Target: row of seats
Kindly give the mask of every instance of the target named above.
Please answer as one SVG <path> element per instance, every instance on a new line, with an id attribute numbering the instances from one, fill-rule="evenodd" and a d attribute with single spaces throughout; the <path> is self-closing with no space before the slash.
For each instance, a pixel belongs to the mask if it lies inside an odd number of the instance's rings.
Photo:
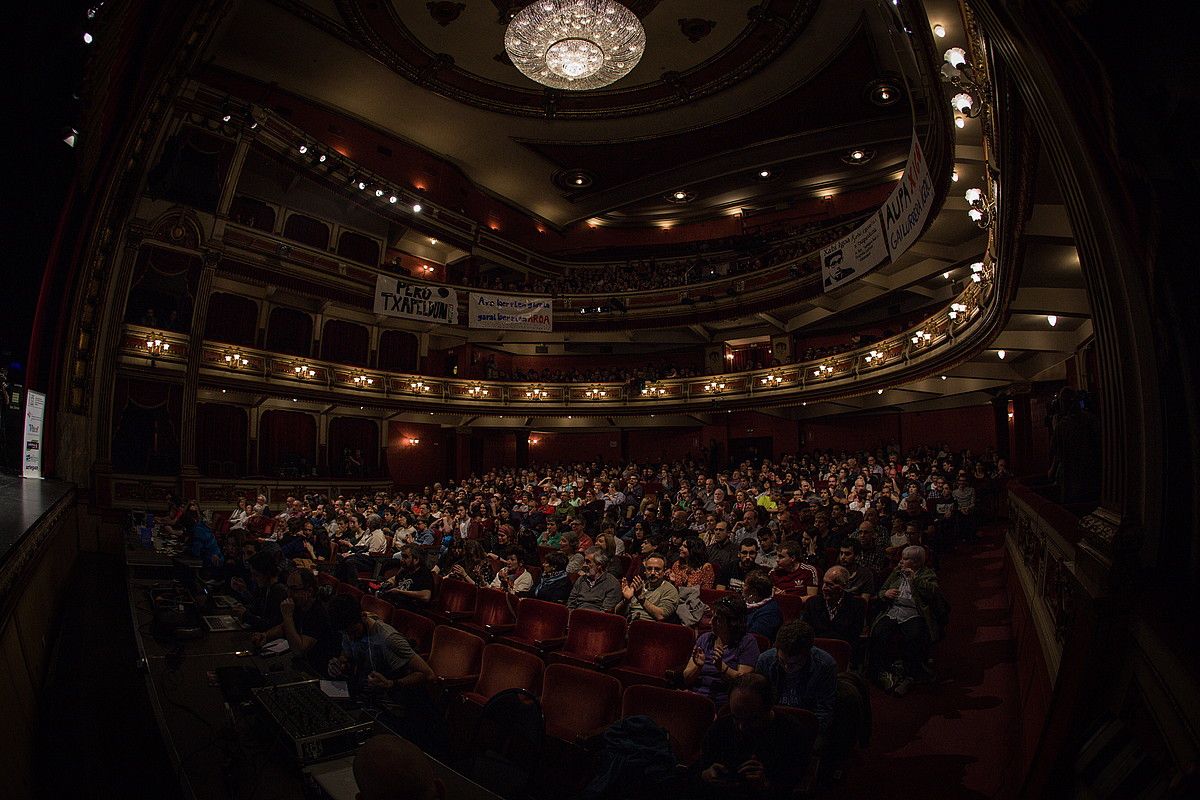
<path id="1" fill-rule="evenodd" d="M 356 597 L 363 609 L 380 617 L 412 641 L 418 653 L 431 656 L 440 642 L 443 652 L 453 647 L 467 654 L 464 658 L 473 664 L 486 645 L 498 642 L 536 656 L 539 660 L 606 672 L 626 687 L 638 684 L 665 687 L 671 684 L 671 672 L 681 670 L 696 645 L 696 631 L 682 625 L 644 620 L 627 621 L 624 616 L 585 609 L 569 610 L 563 605 L 526 597 L 517 600 L 515 614 L 511 606 L 512 599 L 501 590 L 479 589 L 463 581 L 444 581 L 439 597 L 428 610 L 419 613 L 399 608 L 324 574 L 320 580 L 334 587 L 335 592 Z M 843 641 L 818 639 L 816 644 L 834 657 L 842 671 L 849 667 L 851 646 Z M 760 649 L 771 647 L 771 641 L 759 636 Z M 473 597 L 474 605 L 468 611 L 462 598 Z"/>

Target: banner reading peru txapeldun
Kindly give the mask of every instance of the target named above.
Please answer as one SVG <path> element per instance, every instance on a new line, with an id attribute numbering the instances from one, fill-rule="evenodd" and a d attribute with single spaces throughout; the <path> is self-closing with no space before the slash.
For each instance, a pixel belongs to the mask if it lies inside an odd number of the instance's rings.
<path id="1" fill-rule="evenodd" d="M 373 311 L 378 314 L 417 320 L 450 324 L 458 324 L 458 300 L 456 290 L 448 287 L 412 283 L 390 276 L 378 275 Z"/>
<path id="2" fill-rule="evenodd" d="M 534 331 L 548 332 L 552 330 L 552 303 L 550 299 L 530 296 L 486 294 L 472 292 L 469 296 L 469 327 L 474 328 Z"/>
<path id="3" fill-rule="evenodd" d="M 914 133 L 904 174 L 882 208 L 849 234 L 822 249 L 821 256 L 823 290 L 827 292 L 871 271 L 890 259 L 895 260 L 915 242 L 923 229 L 933 201 L 933 186 L 922 150 Z"/>

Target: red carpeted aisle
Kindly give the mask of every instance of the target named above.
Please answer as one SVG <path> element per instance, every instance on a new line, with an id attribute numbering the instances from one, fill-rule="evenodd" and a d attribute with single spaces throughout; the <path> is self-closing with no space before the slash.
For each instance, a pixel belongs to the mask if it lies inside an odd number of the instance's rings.
<path id="1" fill-rule="evenodd" d="M 940 583 L 953 609 L 948 634 L 934 649 L 937 683 L 916 686 L 901 699 L 872 686 L 873 734 L 869 748 L 858 755 L 843 782 L 823 794 L 834 797 L 911 798 L 1005 798 L 1013 793 L 1010 764 L 1016 752 L 1018 739 L 1016 659 L 1003 574 L 1003 527 L 991 526 L 977 545 L 960 545 L 956 552 L 943 557 L 938 573 Z"/>

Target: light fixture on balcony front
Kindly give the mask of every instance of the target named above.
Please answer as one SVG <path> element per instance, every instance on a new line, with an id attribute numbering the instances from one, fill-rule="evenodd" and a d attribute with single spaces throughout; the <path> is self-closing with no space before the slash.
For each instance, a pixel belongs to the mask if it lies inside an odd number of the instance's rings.
<path id="1" fill-rule="evenodd" d="M 540 387 L 532 387 L 526 391 L 526 395 L 527 399 L 540 400 L 545 399 L 548 395 L 547 391 Z"/>
<path id="2" fill-rule="evenodd" d="M 945 51 L 941 73 L 942 79 L 953 87 L 956 91 L 951 100 L 952 107 L 963 117 L 975 118 L 981 115 L 990 99 L 990 91 L 985 79 L 982 65 L 971 64 L 964 48 L 954 47 Z"/>
<path id="3" fill-rule="evenodd" d="M 245 366 L 248 366 L 249 362 L 239 351 L 235 351 L 232 353 L 224 355 L 224 360 L 227 366 L 233 369 L 238 369 Z"/>
<path id="4" fill-rule="evenodd" d="M 813 372 L 814 377 L 824 377 L 832 375 L 834 371 L 833 367 L 825 364 L 821 364 Z"/>
<path id="5" fill-rule="evenodd" d="M 991 223 L 995 207 L 983 190 L 977 187 L 973 187 L 964 192 L 964 197 L 969 206 L 967 214 L 980 228 L 987 228 Z"/>
<path id="6" fill-rule="evenodd" d="M 472 398 L 480 398 L 488 396 L 488 390 L 481 385 L 475 384 L 468 389 L 467 392 Z"/>
<path id="7" fill-rule="evenodd" d="M 722 381 L 717 381 L 716 380 L 705 383 L 703 387 L 706 392 L 713 394 L 718 394 L 724 391 L 726 387 L 726 383 Z"/>
<path id="8" fill-rule="evenodd" d="M 626 76 L 640 61 L 646 45 L 645 31 L 636 14 L 614 0 L 537 0 L 527 5 L 512 18 L 504 37 L 505 51 L 518 70 L 536 82 L 555 89 L 586 90 L 604 87 Z"/>
<path id="9" fill-rule="evenodd" d="M 652 385 L 648 385 L 641 389 L 641 394 L 644 396 L 659 398 L 668 394 L 668 390 L 664 387 Z"/>
<path id="10" fill-rule="evenodd" d="M 422 393 L 430 390 L 430 386 L 422 381 L 411 381 L 409 385 L 410 390 L 415 393 Z"/>
<path id="11" fill-rule="evenodd" d="M 967 305 L 960 303 L 952 303 L 947 317 L 951 320 L 956 320 L 960 314 L 965 313 L 967 309 Z"/>
<path id="12" fill-rule="evenodd" d="M 360 374 L 353 377 L 353 383 L 360 388 L 366 388 L 372 386 L 375 380 L 364 374 Z"/>
<path id="13" fill-rule="evenodd" d="M 873 349 L 864 357 L 864 361 L 869 364 L 873 362 L 877 362 L 883 359 L 883 353 L 877 349 Z"/>
<path id="14" fill-rule="evenodd" d="M 165 355 L 170 351 L 170 344 L 160 336 L 152 335 L 145 340 L 145 348 L 149 356 L 151 367 L 155 366 L 156 359 Z"/>
<path id="15" fill-rule="evenodd" d="M 606 398 L 608 393 L 607 390 L 597 387 L 590 387 L 585 392 L 585 396 L 589 399 L 601 399 Z"/>
<path id="16" fill-rule="evenodd" d="M 932 339 L 932 334 L 923 330 L 917 330 L 910 340 L 912 344 L 916 344 L 917 345 L 925 343 Z"/>
<path id="17" fill-rule="evenodd" d="M 784 380 L 782 376 L 774 373 L 769 373 L 761 379 L 762 384 L 771 387 L 779 386 Z"/>
<path id="18" fill-rule="evenodd" d="M 294 366 L 293 371 L 296 376 L 301 379 L 310 379 L 316 377 L 316 372 L 307 365 L 301 365 Z"/>

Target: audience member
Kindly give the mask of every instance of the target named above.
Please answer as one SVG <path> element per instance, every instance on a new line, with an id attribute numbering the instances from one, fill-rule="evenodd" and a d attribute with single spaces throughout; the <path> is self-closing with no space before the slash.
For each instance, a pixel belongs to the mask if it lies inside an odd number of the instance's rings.
<path id="1" fill-rule="evenodd" d="M 932 677 L 926 664 L 929 648 L 937 631 L 933 613 L 933 606 L 938 589 L 937 580 L 933 570 L 925 564 L 925 549 L 919 546 L 909 546 L 903 550 L 899 564 L 882 586 L 879 598 L 886 606 L 873 623 L 869 643 L 868 664 L 872 677 L 885 689 L 902 697 L 917 680 L 926 681 Z M 895 661 L 898 654 L 900 658 L 898 669 Z"/>
<path id="2" fill-rule="evenodd" d="M 699 636 L 692 656 L 687 663 L 682 676 L 684 685 L 699 693 L 710 697 L 718 708 L 728 700 L 729 690 L 735 679 L 752 671 L 759 654 L 759 646 L 753 635 L 746 630 L 746 604 L 741 598 L 723 597 L 713 607 L 712 630 Z"/>

